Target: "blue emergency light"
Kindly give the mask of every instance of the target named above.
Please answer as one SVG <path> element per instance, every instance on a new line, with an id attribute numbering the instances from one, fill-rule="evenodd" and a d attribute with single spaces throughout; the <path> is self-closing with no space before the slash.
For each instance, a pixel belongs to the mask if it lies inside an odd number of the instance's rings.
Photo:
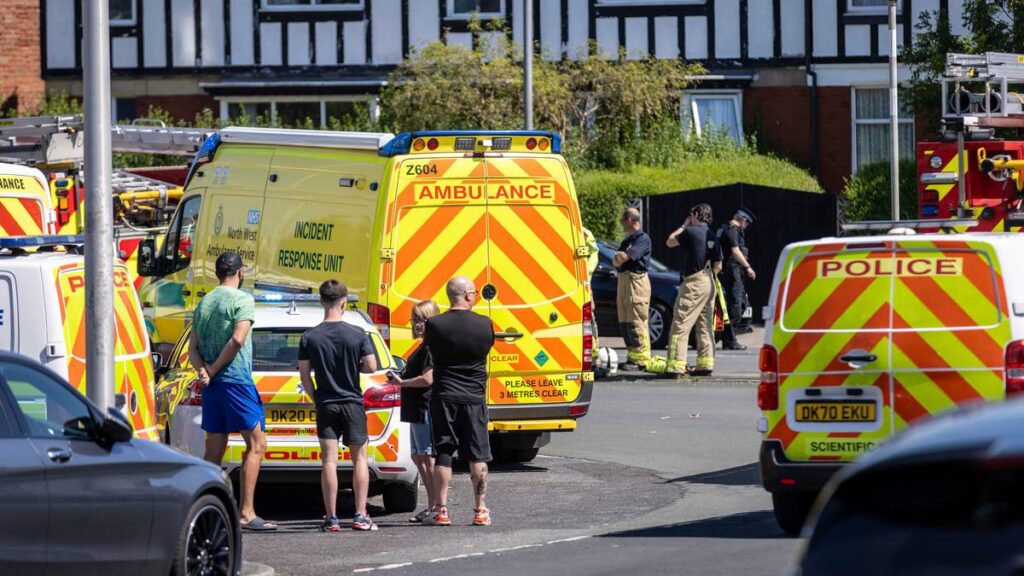
<path id="1" fill-rule="evenodd" d="M 83 235 L 36 235 L 34 236 L 27 236 L 0 238 L 0 249 L 19 249 L 32 247 L 83 244 L 85 239 Z"/>
<path id="2" fill-rule="evenodd" d="M 303 294 L 271 292 L 254 295 L 254 301 L 261 303 L 296 303 L 311 302 L 318 303 L 320 299 L 319 295 L 309 294 Z M 358 296 L 354 294 L 350 294 L 347 298 L 348 304 L 356 303 L 359 301 Z"/>

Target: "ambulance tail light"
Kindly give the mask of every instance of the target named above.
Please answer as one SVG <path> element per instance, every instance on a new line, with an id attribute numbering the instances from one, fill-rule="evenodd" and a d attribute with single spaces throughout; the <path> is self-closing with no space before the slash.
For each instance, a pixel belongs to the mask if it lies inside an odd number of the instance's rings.
<path id="1" fill-rule="evenodd" d="M 527 149 L 531 151 L 535 149 L 537 145 L 537 139 L 532 137 L 527 139 L 526 144 L 525 144 Z"/>
<path id="2" fill-rule="evenodd" d="M 198 381 L 195 381 L 190 387 L 188 395 L 180 401 L 179 405 L 192 406 L 202 406 L 202 389 L 199 385 Z"/>
<path id="3" fill-rule="evenodd" d="M 594 341 L 593 330 L 593 310 L 591 301 L 583 304 L 582 320 L 583 330 L 582 371 L 591 371 L 593 367 L 593 345 Z"/>
<path id="4" fill-rule="evenodd" d="M 369 303 L 367 307 L 367 312 L 371 320 L 380 334 L 390 348 L 390 327 L 391 321 L 389 308 L 379 304 Z"/>
<path id="5" fill-rule="evenodd" d="M 1024 393 L 1024 340 L 1020 340 L 1009 343 L 1006 348 L 1005 359 L 1005 379 L 1006 395 L 1009 396 Z"/>
<path id="6" fill-rule="evenodd" d="M 779 406 L 778 352 L 773 346 L 765 345 L 761 348 L 759 360 L 761 379 L 758 387 L 757 396 L 758 407 L 762 410 L 776 410 Z"/>
<path id="7" fill-rule="evenodd" d="M 374 386 L 368 389 L 364 393 L 364 408 L 368 410 L 373 409 L 395 408 L 400 406 L 401 402 L 401 387 L 391 384 L 382 384 L 384 385 Z"/>

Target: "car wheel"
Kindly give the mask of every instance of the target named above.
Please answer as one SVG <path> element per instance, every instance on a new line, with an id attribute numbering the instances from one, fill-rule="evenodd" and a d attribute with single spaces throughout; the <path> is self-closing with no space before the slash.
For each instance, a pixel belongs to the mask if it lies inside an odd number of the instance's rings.
<path id="1" fill-rule="evenodd" d="M 671 311 L 659 302 L 652 302 L 649 309 L 649 335 L 652 349 L 664 349 L 667 345 L 669 336 L 671 317 Z"/>
<path id="2" fill-rule="evenodd" d="M 814 502 L 817 494 L 811 493 L 772 493 L 774 514 L 779 527 L 790 536 L 798 536 Z"/>
<path id="3" fill-rule="evenodd" d="M 171 576 L 190 576 L 194 574 L 235 574 L 236 548 L 235 526 L 223 503 L 215 496 L 207 494 L 199 498 L 191 507 L 179 535 Z"/>
<path id="4" fill-rule="evenodd" d="M 511 451 L 511 462 L 528 463 L 533 461 L 539 453 L 540 448 L 519 448 Z"/>
<path id="5" fill-rule="evenodd" d="M 402 483 L 394 483 L 385 485 L 383 489 L 382 495 L 384 507 L 388 514 L 412 512 L 416 510 L 418 501 L 418 482 L 412 484 Z"/>

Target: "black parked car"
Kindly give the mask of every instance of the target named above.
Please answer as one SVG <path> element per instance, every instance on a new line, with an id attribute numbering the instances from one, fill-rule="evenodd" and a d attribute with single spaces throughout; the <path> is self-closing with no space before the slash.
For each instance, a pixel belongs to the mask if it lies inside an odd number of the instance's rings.
<path id="1" fill-rule="evenodd" d="M 1021 574 L 1024 563 L 1020 545 L 1024 540 L 1024 417 L 1024 399 L 993 406 L 966 408 L 914 427 L 837 474 L 825 488 L 804 530 L 809 537 L 796 573 L 802 576 L 919 575 L 937 576 L 971 574 L 994 576 Z"/>
<path id="2" fill-rule="evenodd" d="M 0 573 L 5 576 L 47 574 L 82 574 L 175 576 L 197 574 L 234 575 L 240 573 L 242 561 L 237 509 L 227 475 L 218 467 L 164 445 L 134 438 L 128 421 L 116 408 L 104 413 L 52 371 L 27 358 L 0 351 L 0 519 Z"/>
<path id="3" fill-rule="evenodd" d="M 652 294 L 652 300 L 649 313 L 649 327 L 651 348 L 662 349 L 666 347 L 668 339 L 673 307 L 680 283 L 680 272 L 672 269 L 657 260 L 652 259 L 649 271 Z M 599 336 L 620 336 L 616 309 L 617 274 L 612 264 L 612 259 L 619 245 L 603 240 L 599 240 L 599 264 L 591 280 Z"/>

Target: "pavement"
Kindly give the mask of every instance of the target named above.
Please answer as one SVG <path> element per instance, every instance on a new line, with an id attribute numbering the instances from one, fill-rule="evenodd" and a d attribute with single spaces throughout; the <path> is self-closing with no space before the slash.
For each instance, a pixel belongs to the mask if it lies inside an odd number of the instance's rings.
<path id="1" fill-rule="evenodd" d="M 315 531 L 322 509 L 317 485 L 261 487 L 256 505 L 261 515 L 282 525 L 278 533 L 244 535 L 246 561 L 272 566 L 278 574 L 446 574 L 462 572 L 494 574 L 617 574 L 642 571 L 645 575 L 674 574 L 783 576 L 790 573 L 801 541 L 784 536 L 772 517 L 770 496 L 758 485 L 755 382 L 759 333 L 741 337 L 750 347 L 747 351 L 719 353 L 714 377 L 691 381 L 658 380 L 639 372 L 596 383 L 592 407 L 576 432 L 557 434 L 531 465 L 493 466 L 488 497 L 495 523 L 489 528 L 469 527 L 472 506 L 468 474 L 457 468 L 452 491 L 452 514 L 456 527 L 434 528 L 408 524 L 406 515 L 383 516 L 379 498 L 371 498 L 370 511 L 380 526 L 379 532 L 326 534 Z M 339 500 L 340 514 L 351 514 L 351 499 L 344 497 Z"/>

